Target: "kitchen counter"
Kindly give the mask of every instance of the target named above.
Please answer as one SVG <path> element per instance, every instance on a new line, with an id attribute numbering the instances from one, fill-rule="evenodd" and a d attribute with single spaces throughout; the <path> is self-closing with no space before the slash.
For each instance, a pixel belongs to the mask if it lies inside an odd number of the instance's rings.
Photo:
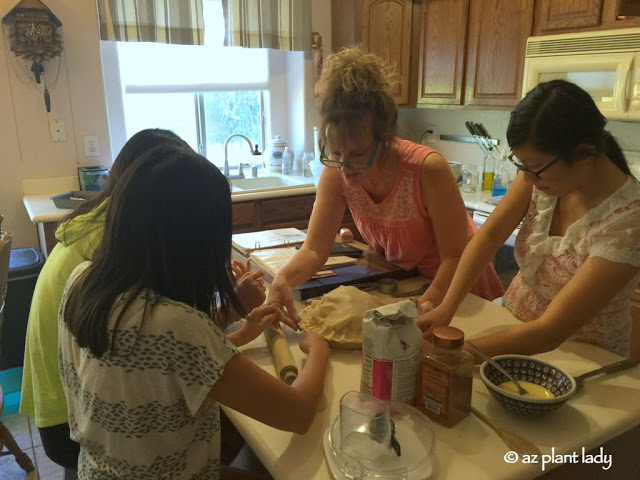
<path id="1" fill-rule="evenodd" d="M 470 210 L 477 210 L 482 211 L 487 213 L 491 213 L 495 207 L 495 206 L 485 202 L 484 200 L 492 197 L 491 191 L 485 191 L 470 193 L 461 191 L 460 192 L 464 202 L 466 208 Z"/>
<path id="2" fill-rule="evenodd" d="M 472 404 L 498 425 L 518 433 L 536 444 L 545 455 L 581 453 L 583 447 L 588 451 L 627 431 L 637 435 L 640 418 L 640 366 L 617 374 L 588 379 L 583 389 L 557 410 L 535 420 L 519 417 L 507 411 L 489 395 L 475 367 Z M 306 435 L 298 435 L 274 429 L 223 406 L 225 412 L 275 479 L 282 480 L 332 480 L 324 455 L 322 440 L 326 430 L 339 413 L 339 400 L 348 390 L 360 390 L 361 351 L 331 350 L 324 393 L 327 407 L 319 412 Z M 493 430 L 473 415 L 469 415 L 451 429 L 434 424 L 437 437 L 433 474 L 429 480 L 457 480 L 466 478 L 493 480 L 534 479 L 560 464 L 547 464 L 543 472 L 540 458 L 534 463 L 504 461 L 509 449 Z M 474 338 L 518 322 L 508 310 L 468 293 L 451 324 L 464 330 L 467 338 Z M 575 342 L 566 342 L 556 350 L 536 356 L 577 375 L 619 360 L 619 356 L 592 345 Z M 240 348 L 257 365 L 274 375 L 275 370 L 264 336 Z M 600 464 L 584 465 L 563 465 L 555 478 L 574 478 L 571 468 L 586 467 L 584 478 L 595 478 L 607 473 Z M 300 367 L 305 356 L 297 346 L 302 335 L 284 327 L 295 360 Z M 633 460 L 633 448 L 629 446 L 626 452 L 608 451 L 605 443 L 605 454 L 613 453 L 613 463 L 622 462 L 622 457 Z M 421 284 L 422 278 L 402 281 L 404 289 Z"/>

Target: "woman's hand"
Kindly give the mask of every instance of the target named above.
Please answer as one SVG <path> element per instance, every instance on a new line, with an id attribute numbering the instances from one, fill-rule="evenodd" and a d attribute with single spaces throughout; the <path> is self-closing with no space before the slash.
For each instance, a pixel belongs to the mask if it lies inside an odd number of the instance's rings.
<path id="1" fill-rule="evenodd" d="M 276 277 L 270 288 L 267 300 L 267 304 L 276 305 L 283 308 L 284 312 L 283 319 L 282 321 L 291 328 L 296 331 L 300 330 L 298 324 L 301 320 L 294 305 L 291 289 L 286 281 L 281 281 Z"/>
<path id="2" fill-rule="evenodd" d="M 229 335 L 229 339 L 237 346 L 240 346 L 250 342 L 256 338 L 269 326 L 275 324 L 280 321 L 284 321 L 285 316 L 280 307 L 276 305 L 263 305 L 253 309 L 244 319 L 242 327 L 238 330 Z"/>
<path id="3" fill-rule="evenodd" d="M 259 270 L 253 270 L 242 274 L 237 283 L 236 291 L 241 303 L 244 308 L 245 312 L 249 312 L 263 304 L 266 298 L 266 290 L 263 279 L 264 273 Z M 236 275 L 235 268 L 234 270 L 234 275 Z"/>
<path id="4" fill-rule="evenodd" d="M 419 300 L 416 304 L 419 315 L 416 321 L 419 328 L 423 331 L 425 338 L 430 338 L 431 332 L 435 327 L 449 325 L 452 319 L 454 312 L 451 312 L 441 305 L 434 308 L 433 304 L 429 301 L 423 302 L 421 304 Z"/>

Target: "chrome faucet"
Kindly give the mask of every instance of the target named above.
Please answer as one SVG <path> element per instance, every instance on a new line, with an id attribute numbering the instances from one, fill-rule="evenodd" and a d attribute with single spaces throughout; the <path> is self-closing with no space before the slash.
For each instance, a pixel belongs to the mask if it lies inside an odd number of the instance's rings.
<path id="1" fill-rule="evenodd" d="M 224 161 L 223 174 L 228 178 L 245 178 L 241 168 L 238 175 L 231 176 L 229 172 L 228 153 L 228 144 L 231 139 L 237 136 L 243 138 L 248 144 L 251 152 L 253 155 L 253 146 L 250 139 L 244 135 L 236 133 L 228 136 L 224 143 L 224 153 L 225 151 Z"/>

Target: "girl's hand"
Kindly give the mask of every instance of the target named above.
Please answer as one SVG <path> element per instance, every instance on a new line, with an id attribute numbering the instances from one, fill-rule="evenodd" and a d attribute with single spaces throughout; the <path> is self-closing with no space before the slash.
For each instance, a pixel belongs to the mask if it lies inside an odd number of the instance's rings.
<path id="1" fill-rule="evenodd" d="M 266 290 L 263 279 L 264 273 L 259 270 L 254 270 L 247 273 L 244 273 L 237 283 L 236 291 L 244 308 L 245 312 L 249 312 L 263 304 L 266 298 Z"/>
<path id="2" fill-rule="evenodd" d="M 328 344 L 325 338 L 319 334 L 315 332 L 308 331 L 303 339 L 299 343 L 299 348 L 305 353 L 310 355 L 310 352 L 314 352 L 325 350 L 328 352 L 329 348 Z"/>
<path id="3" fill-rule="evenodd" d="M 419 328 L 423 331 L 425 338 L 430 338 L 432 329 L 436 327 L 449 325 L 452 319 L 453 314 L 443 307 L 441 306 L 434 308 L 430 300 L 422 303 L 417 303 L 419 315 L 416 321 Z"/>
<path id="4" fill-rule="evenodd" d="M 295 331 L 300 331 L 298 324 L 301 320 L 294 306 L 291 288 L 285 283 L 281 283 L 276 280 L 274 282 L 271 286 L 267 300 L 267 304 L 272 304 L 284 308 L 284 318 L 283 322 Z"/>
<path id="5" fill-rule="evenodd" d="M 254 309 L 246 316 L 240 329 L 229 336 L 229 338 L 236 346 L 240 346 L 250 342 L 256 338 L 269 326 L 275 324 L 284 319 L 284 315 L 281 309 L 276 305 L 262 305 Z"/>
<path id="6" fill-rule="evenodd" d="M 246 264 L 240 262 L 234 259 L 232 262 L 232 270 L 235 279 L 238 283 L 243 276 L 251 271 L 250 264 L 250 259 L 247 259 Z"/>

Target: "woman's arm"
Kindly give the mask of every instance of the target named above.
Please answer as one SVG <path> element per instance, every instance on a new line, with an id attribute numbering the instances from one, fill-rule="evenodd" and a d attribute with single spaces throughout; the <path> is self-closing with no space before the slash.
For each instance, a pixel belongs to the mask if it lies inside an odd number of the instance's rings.
<path id="1" fill-rule="evenodd" d="M 308 358 L 296 380 L 289 386 L 263 370 L 242 354 L 235 355 L 226 365 L 222 375 L 211 389 L 210 396 L 224 405 L 266 424 L 278 429 L 304 434 L 313 422 L 324 388 L 325 376 L 329 353 L 329 349 L 324 337 L 309 331 L 306 337 L 300 344 L 300 348 L 308 354 Z"/>
<path id="2" fill-rule="evenodd" d="M 427 156 L 421 167 L 421 194 L 423 205 L 431 220 L 437 243 L 441 262 L 432 284 L 420 299 L 419 304 L 429 301 L 434 305 L 439 305 L 447 292 L 459 261 L 467 242 L 468 231 L 466 210 L 456 182 L 445 158 L 434 152 Z"/>
<path id="3" fill-rule="evenodd" d="M 327 259 L 344 215 L 346 200 L 343 193 L 341 175 L 339 169 L 333 168 L 324 168 L 319 183 L 307 233 L 306 239 L 303 245 L 276 275 L 272 283 L 267 300 L 268 303 L 278 303 L 284 306 L 290 320 L 287 324 L 292 328 L 296 328 L 297 316 L 290 289 L 305 282 L 323 266 Z"/>
<path id="4" fill-rule="evenodd" d="M 518 325 L 500 332 L 473 340 L 474 344 L 491 356 L 508 353 L 535 354 L 555 349 L 608 304 L 613 298 L 638 272 L 640 268 L 622 263 L 617 263 L 597 257 L 591 257 L 579 268 L 576 274 L 553 299 L 546 310 L 538 319 Z"/>
<path id="5" fill-rule="evenodd" d="M 434 326 L 449 324 L 453 315 L 464 298 L 497 251 L 520 223 L 527 211 L 530 203 L 532 192 L 532 185 L 525 180 L 523 173 L 519 173 L 504 197 L 499 203 L 483 225 L 473 237 L 464 250 L 445 296 L 440 305 L 434 309 L 420 315 L 417 320 L 418 325 L 423 331 L 428 333 Z"/>

